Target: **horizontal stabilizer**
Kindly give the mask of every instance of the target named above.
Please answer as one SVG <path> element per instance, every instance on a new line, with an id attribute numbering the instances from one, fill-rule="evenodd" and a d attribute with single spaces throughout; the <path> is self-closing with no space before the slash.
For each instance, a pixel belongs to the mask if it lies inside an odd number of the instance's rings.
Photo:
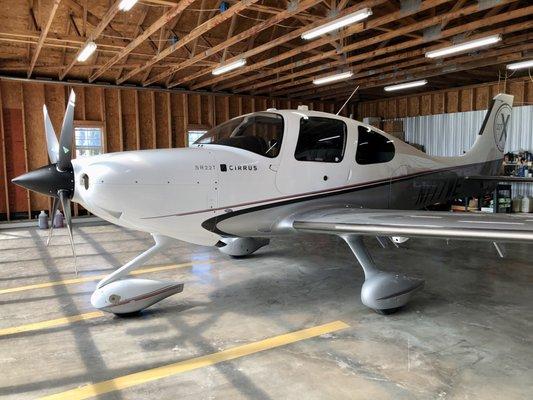
<path id="1" fill-rule="evenodd" d="M 529 177 L 502 176 L 484 176 L 481 175 L 477 176 L 466 176 L 465 179 L 473 181 L 487 181 L 508 182 L 529 183 L 533 183 L 533 178 Z"/>

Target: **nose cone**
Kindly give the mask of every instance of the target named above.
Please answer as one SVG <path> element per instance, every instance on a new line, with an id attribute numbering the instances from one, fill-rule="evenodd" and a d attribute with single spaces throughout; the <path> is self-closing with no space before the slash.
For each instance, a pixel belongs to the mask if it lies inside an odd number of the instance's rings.
<path id="1" fill-rule="evenodd" d="M 58 190 L 67 190 L 72 194 L 74 191 L 74 176 L 73 171 L 66 171 L 62 172 L 57 169 L 55 164 L 51 164 L 49 165 L 27 173 L 12 179 L 13 183 L 29 190 L 50 196 L 57 196 Z"/>

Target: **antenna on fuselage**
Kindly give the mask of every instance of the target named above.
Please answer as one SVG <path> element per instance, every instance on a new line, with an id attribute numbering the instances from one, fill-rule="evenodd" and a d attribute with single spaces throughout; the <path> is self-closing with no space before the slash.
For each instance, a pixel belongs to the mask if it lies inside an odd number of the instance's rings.
<path id="1" fill-rule="evenodd" d="M 349 97 L 336 114 L 337 115 L 341 114 L 340 113 L 357 91 L 359 88 L 359 84 L 354 90 Z"/>

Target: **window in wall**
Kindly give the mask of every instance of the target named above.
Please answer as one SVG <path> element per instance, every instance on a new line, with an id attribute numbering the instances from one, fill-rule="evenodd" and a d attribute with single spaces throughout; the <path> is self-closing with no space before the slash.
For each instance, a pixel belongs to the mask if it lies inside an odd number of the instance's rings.
<path id="1" fill-rule="evenodd" d="M 190 130 L 189 129 L 187 139 L 188 137 L 188 147 L 192 147 L 192 146 L 196 141 L 197 140 L 207 132 L 208 131 L 202 130 Z"/>
<path id="2" fill-rule="evenodd" d="M 369 128 L 362 126 L 358 126 L 358 139 L 356 155 L 356 163 L 364 165 L 382 163 L 390 161 L 394 158 L 395 152 L 395 148 L 392 140 L 391 140 Z"/>
<path id="3" fill-rule="evenodd" d="M 256 153 L 269 158 L 277 157 L 281 148 L 284 128 L 283 116 L 269 112 L 259 112 L 232 119 L 208 131 L 207 133 L 197 140 L 195 144 L 213 144 L 222 145 L 239 148 Z"/>
<path id="4" fill-rule="evenodd" d="M 343 121 L 335 119 L 318 117 L 309 117 L 300 119 L 300 130 L 297 144 L 295 152 L 295 158 L 300 161 L 329 162 L 340 162 L 343 158 L 346 140 L 347 127 Z"/>
<path id="5" fill-rule="evenodd" d="M 103 153 L 103 136 L 101 127 L 75 127 L 75 151 L 76 157 L 91 156 L 101 154 Z"/>

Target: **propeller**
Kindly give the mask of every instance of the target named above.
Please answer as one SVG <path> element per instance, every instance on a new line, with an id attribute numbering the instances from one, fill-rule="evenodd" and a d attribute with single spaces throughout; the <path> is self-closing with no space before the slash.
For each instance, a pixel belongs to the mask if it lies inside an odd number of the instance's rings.
<path id="1" fill-rule="evenodd" d="M 12 182 L 29 190 L 53 197 L 52 222 L 49 232 L 47 242 L 47 247 L 51 240 L 53 232 L 53 220 L 60 204 L 63 210 L 74 260 L 76 274 L 77 274 L 76 257 L 72 231 L 71 200 L 74 194 L 74 173 L 71 159 L 74 128 L 74 113 L 76 96 L 74 91 L 71 91 L 69 98 L 62 125 L 59 142 L 56 135 L 47 110 L 46 106 L 43 106 L 44 123 L 48 154 L 51 164 L 14 178 Z"/>

